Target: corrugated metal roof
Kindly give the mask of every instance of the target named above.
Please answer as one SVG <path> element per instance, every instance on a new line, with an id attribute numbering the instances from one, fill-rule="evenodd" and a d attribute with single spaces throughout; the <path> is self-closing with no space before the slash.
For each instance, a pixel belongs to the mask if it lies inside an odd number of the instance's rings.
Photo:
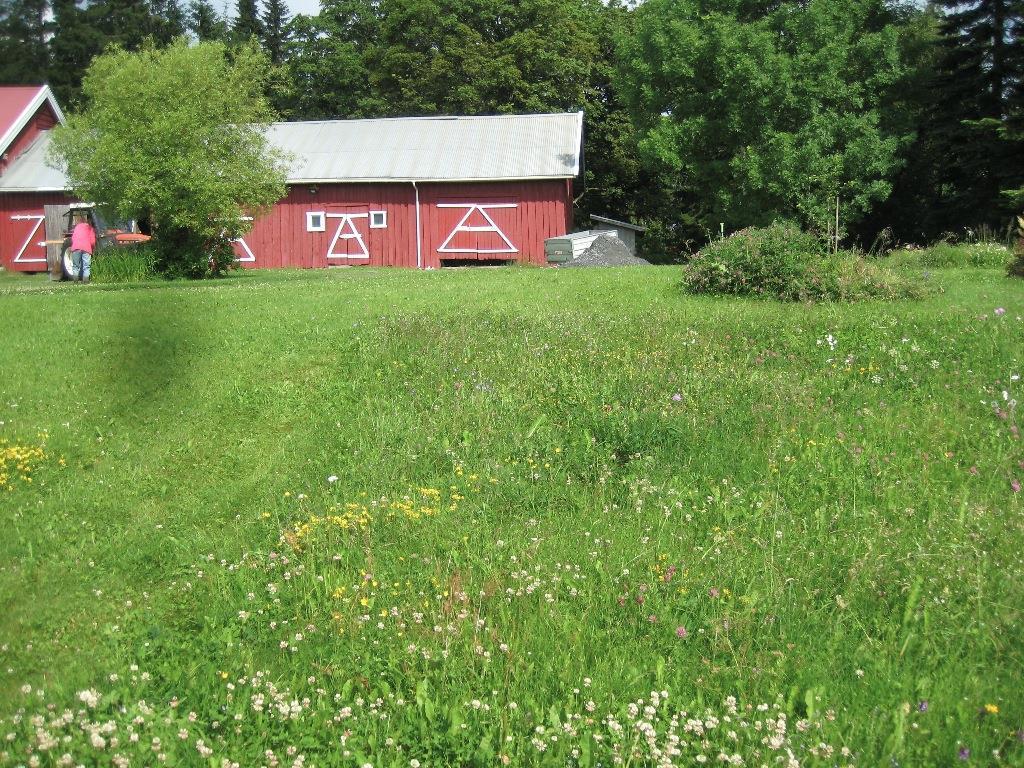
<path id="1" fill-rule="evenodd" d="M 579 174 L 583 113 L 417 118 L 281 123 L 271 124 L 268 135 L 272 144 L 293 156 L 288 183 L 320 183 L 394 181 L 450 181 L 572 178 Z M 49 136 L 44 134 L 0 178 L 0 190 L 18 191 L 66 189 L 65 175 L 45 165 Z"/>
<path id="2" fill-rule="evenodd" d="M 35 140 L 29 148 L 12 163 L 0 178 L 0 191 L 65 191 L 68 186 L 66 177 L 62 172 L 46 165 L 46 157 L 50 142 L 50 131 L 45 131 Z"/>
<path id="3" fill-rule="evenodd" d="M 288 177 L 294 182 L 328 181 L 488 180 L 547 178 L 570 178 L 578 175 L 583 113 L 417 118 L 286 123 L 272 124 L 269 135 L 273 143 L 296 157 Z"/>

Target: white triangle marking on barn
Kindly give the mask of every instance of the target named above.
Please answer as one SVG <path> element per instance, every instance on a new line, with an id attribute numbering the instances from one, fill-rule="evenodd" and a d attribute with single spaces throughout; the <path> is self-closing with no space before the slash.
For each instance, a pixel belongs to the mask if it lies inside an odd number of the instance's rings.
<path id="1" fill-rule="evenodd" d="M 514 209 L 519 206 L 513 203 L 497 204 L 480 204 L 472 203 L 460 204 L 438 203 L 437 208 L 467 208 L 466 212 L 442 244 L 437 250 L 440 253 L 518 253 L 518 250 L 493 219 L 486 211 L 490 209 Z M 508 248 L 496 249 L 458 248 L 450 247 L 451 241 L 461 232 L 495 232 L 505 243 Z M 479 212 L 488 223 L 488 226 L 467 226 L 466 223 L 474 212 Z"/>

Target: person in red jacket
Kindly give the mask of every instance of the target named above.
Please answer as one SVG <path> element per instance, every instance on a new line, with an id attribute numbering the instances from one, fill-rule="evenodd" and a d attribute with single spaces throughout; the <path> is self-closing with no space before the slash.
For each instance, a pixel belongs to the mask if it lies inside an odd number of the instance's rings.
<path id="1" fill-rule="evenodd" d="M 72 279 L 87 284 L 90 279 L 92 255 L 96 244 L 96 232 L 84 214 L 76 214 L 75 218 L 76 222 L 71 237 L 72 263 Z"/>

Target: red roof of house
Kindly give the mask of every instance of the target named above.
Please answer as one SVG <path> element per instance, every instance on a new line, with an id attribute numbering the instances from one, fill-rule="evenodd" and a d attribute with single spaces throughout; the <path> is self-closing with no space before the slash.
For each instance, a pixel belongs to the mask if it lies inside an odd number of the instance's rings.
<path id="1" fill-rule="evenodd" d="M 63 120 L 63 115 L 53 95 L 48 86 L 0 86 L 0 155 L 5 151 L 44 102 L 48 101 L 59 122 Z"/>

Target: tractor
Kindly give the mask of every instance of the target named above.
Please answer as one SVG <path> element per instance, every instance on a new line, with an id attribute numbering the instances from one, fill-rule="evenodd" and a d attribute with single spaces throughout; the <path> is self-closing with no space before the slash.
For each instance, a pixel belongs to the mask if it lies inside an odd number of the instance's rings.
<path id="1" fill-rule="evenodd" d="M 59 212 L 59 219 L 47 210 L 47 263 L 50 279 L 56 281 L 71 279 L 73 274 L 71 251 L 71 235 L 77 214 L 86 216 L 96 232 L 96 251 L 111 247 L 121 247 L 148 241 L 150 236 L 139 232 L 136 221 L 120 222 L 106 222 L 101 215 L 94 203 L 73 203 L 68 206 L 59 206 L 67 210 Z M 60 228 L 55 232 L 51 231 L 51 221 L 59 222 L 54 228 Z"/>

